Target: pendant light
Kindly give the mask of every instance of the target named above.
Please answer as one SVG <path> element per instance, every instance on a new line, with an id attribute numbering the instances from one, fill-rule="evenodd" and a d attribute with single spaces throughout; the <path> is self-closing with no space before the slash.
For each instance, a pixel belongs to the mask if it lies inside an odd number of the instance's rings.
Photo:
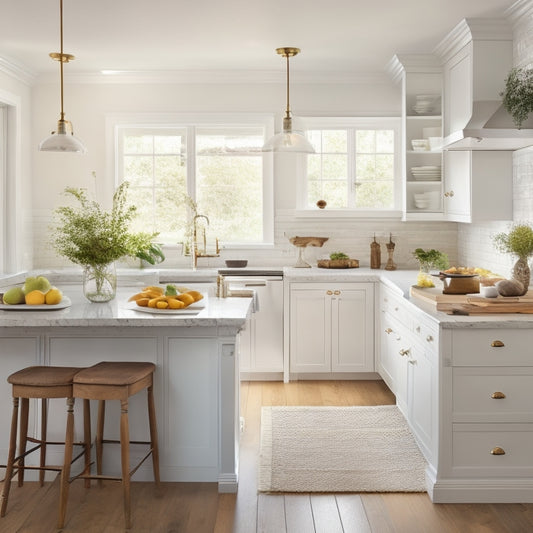
<path id="1" fill-rule="evenodd" d="M 72 124 L 65 119 L 64 106 L 64 91 L 63 64 L 75 59 L 74 55 L 63 53 L 63 0 L 59 0 L 60 6 L 60 53 L 55 52 L 49 54 L 52 59 L 58 61 L 60 65 L 60 117 L 57 124 L 57 130 L 52 132 L 50 136 L 43 140 L 39 145 L 39 151 L 68 152 L 86 153 L 86 149 L 82 142 L 73 134 Z"/>
<path id="2" fill-rule="evenodd" d="M 287 94 L 285 116 L 283 120 L 283 131 L 275 135 L 268 140 L 263 147 L 263 151 L 283 152 L 304 153 L 315 153 L 315 150 L 305 136 L 299 132 L 293 131 L 292 126 L 292 115 L 289 102 L 289 58 L 298 54 L 300 49 L 292 47 L 285 47 L 276 49 L 276 53 L 286 58 L 286 75 L 287 83 L 286 96 Z"/>

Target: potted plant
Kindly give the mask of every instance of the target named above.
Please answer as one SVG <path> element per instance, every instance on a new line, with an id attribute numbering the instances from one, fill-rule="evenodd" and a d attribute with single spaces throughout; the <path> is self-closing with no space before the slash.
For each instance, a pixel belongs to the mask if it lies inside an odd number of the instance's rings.
<path id="1" fill-rule="evenodd" d="M 431 269 L 437 269 L 441 271 L 447 268 L 449 265 L 447 254 L 434 249 L 426 250 L 418 248 L 412 253 L 419 263 L 419 273 L 417 277 L 417 286 L 422 287 L 435 287 L 430 273 Z"/>
<path id="2" fill-rule="evenodd" d="M 158 237 L 158 233 L 139 232 L 139 233 L 131 235 L 130 244 L 131 251 L 129 255 L 132 255 L 140 260 L 141 268 L 147 264 L 154 265 L 162 262 L 165 258 L 165 256 L 162 248 L 162 244 L 154 242 L 154 238 Z"/>
<path id="3" fill-rule="evenodd" d="M 528 262 L 529 258 L 533 255 L 533 229 L 530 225 L 523 223 L 511 225 L 509 232 L 500 232 L 493 236 L 493 241 L 498 251 L 505 253 L 510 253 L 518 257 L 514 265 L 512 271 L 512 278 L 521 282 L 524 287 L 522 295 L 526 293 L 528 289 L 530 281 L 530 268 Z"/>
<path id="4" fill-rule="evenodd" d="M 501 94 L 504 107 L 511 116 L 518 129 L 521 129 L 522 124 L 533 110 L 533 69 L 513 68 L 509 73 L 505 83 L 505 89 Z"/>
<path id="5" fill-rule="evenodd" d="M 61 206 L 55 210 L 56 221 L 53 230 L 52 245 L 58 254 L 83 267 L 83 283 L 85 296 L 92 302 L 105 302 L 114 298 L 116 291 L 116 283 L 115 262 L 125 256 L 134 256 L 136 251 L 132 250 L 132 235 L 129 229 L 137 208 L 126 204 L 126 194 L 129 182 L 123 182 L 114 192 L 111 210 L 106 211 L 94 200 L 89 199 L 86 190 L 67 187 L 64 193 L 78 202 L 78 206 Z"/>

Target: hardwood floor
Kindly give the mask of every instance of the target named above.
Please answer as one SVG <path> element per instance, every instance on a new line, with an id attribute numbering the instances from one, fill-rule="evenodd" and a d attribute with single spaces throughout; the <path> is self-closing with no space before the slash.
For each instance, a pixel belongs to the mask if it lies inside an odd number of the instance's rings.
<path id="1" fill-rule="evenodd" d="M 163 483 L 157 491 L 151 483 L 133 483 L 132 491 L 133 532 L 158 533 L 433 533 L 524 533 L 533 531 L 533 504 L 432 504 L 426 494 L 258 494 L 256 488 L 260 430 L 260 411 L 262 405 L 377 405 L 394 403 L 394 397 L 381 381 L 307 381 L 285 384 L 278 382 L 243 382 L 241 388 L 241 403 L 245 426 L 241 441 L 239 494 L 218 494 L 215 483 Z M 83 483 L 72 483 L 65 532 L 110 533 L 124 531 L 121 502 L 121 490 L 118 484 L 107 482 L 103 488 L 84 489 Z M 55 533 L 56 511 L 59 487 L 56 480 L 40 489 L 36 483 L 26 483 L 23 488 L 12 487 L 7 514 L 0 521 L 0 533 Z"/>

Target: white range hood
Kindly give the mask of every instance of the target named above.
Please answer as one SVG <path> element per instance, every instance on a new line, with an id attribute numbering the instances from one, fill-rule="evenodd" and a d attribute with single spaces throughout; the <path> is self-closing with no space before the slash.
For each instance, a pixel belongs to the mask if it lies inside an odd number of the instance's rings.
<path id="1" fill-rule="evenodd" d="M 473 101 L 472 106 L 472 115 L 466 126 L 462 129 L 454 132 L 444 138 L 443 148 L 447 150 L 499 150 L 510 151 L 533 146 L 533 120 L 530 116 L 521 129 L 517 129 L 513 122 L 511 117 L 504 108 L 500 100 L 486 100 L 484 101 Z"/>

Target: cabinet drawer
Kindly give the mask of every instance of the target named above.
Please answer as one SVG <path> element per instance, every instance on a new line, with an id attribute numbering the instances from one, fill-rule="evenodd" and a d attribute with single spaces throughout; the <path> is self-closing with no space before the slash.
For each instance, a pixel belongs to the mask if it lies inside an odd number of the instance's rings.
<path id="1" fill-rule="evenodd" d="M 438 326 L 434 324 L 430 324 L 420 319 L 415 319 L 413 322 L 413 329 L 414 335 L 420 345 L 426 350 L 437 352 L 439 344 L 438 343 L 439 339 Z"/>
<path id="2" fill-rule="evenodd" d="M 410 314 L 405 312 L 405 303 L 402 296 L 382 286 L 380 298 L 380 307 L 381 311 L 387 313 L 409 329 L 412 329 L 412 320 Z"/>
<path id="3" fill-rule="evenodd" d="M 489 477 L 531 477 L 533 470 L 531 459 L 531 451 L 533 447 L 533 426 L 518 424 L 453 424 L 453 441 L 452 445 L 453 467 L 472 473 L 477 470 L 477 475 Z M 505 453 L 498 455 L 493 452 L 503 451 Z"/>
<path id="4" fill-rule="evenodd" d="M 479 329 L 455 330 L 452 334 L 453 366 L 533 366 L 533 357 L 531 353 L 531 347 L 533 343 L 533 329 L 509 329 Z"/>
<path id="5" fill-rule="evenodd" d="M 533 422 L 533 368 L 516 368 L 506 369 L 494 368 L 483 369 L 477 368 L 453 368 L 453 400 L 453 421 L 458 422 Z"/>

